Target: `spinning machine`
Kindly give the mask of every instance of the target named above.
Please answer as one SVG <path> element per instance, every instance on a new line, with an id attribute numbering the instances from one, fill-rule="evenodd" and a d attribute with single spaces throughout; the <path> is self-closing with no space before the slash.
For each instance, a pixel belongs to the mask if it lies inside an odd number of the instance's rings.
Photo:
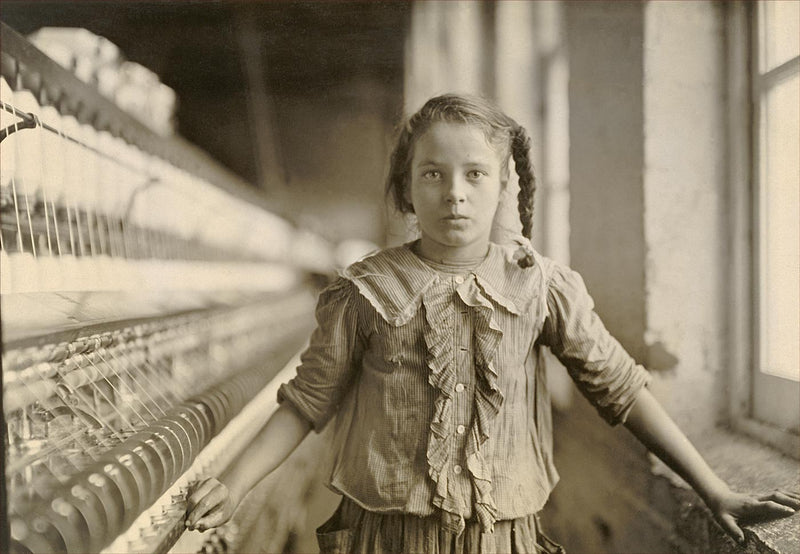
<path id="1" fill-rule="evenodd" d="M 274 408 L 275 387 L 313 327 L 314 277 L 332 272 L 331 249 L 325 241 L 270 212 L 264 198 L 186 141 L 158 136 L 50 59 L 3 23 L 0 123 L 0 245 L 3 389 L 8 510 L 7 519 L 11 552 L 167 552 L 183 533 L 186 495 L 193 481 L 217 474 L 240 452 Z"/>

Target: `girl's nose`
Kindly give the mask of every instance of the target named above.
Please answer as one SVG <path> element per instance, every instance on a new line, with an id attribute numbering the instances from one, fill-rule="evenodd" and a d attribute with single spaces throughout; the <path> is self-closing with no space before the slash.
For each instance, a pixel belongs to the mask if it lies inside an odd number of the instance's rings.
<path id="1" fill-rule="evenodd" d="M 450 181 L 447 185 L 445 199 L 448 204 L 459 204 L 465 202 L 466 198 L 466 188 L 464 183 L 456 177 L 450 179 Z"/>

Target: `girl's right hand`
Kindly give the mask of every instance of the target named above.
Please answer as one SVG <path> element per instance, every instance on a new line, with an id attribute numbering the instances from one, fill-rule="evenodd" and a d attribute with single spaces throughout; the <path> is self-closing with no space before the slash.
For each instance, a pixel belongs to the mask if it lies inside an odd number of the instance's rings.
<path id="1" fill-rule="evenodd" d="M 188 529 L 202 531 L 225 524 L 232 516 L 238 504 L 229 490 L 228 487 L 215 478 L 208 478 L 195 486 L 187 501 L 187 515 L 185 524 Z"/>
<path id="2" fill-rule="evenodd" d="M 756 498 L 747 494 L 736 493 L 726 488 L 723 492 L 718 493 L 709 499 L 708 505 L 714 517 L 719 524 L 732 538 L 740 543 L 745 542 L 745 534 L 739 525 L 767 521 L 779 518 L 792 516 L 800 510 L 800 494 L 790 491 L 779 490 L 767 495 Z"/>

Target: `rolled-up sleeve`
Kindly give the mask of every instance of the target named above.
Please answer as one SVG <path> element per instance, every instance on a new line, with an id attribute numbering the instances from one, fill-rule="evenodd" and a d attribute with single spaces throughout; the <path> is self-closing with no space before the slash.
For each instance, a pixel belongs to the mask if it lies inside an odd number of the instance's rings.
<path id="1" fill-rule="evenodd" d="M 315 431 L 321 431 L 334 414 L 355 376 L 362 350 L 358 327 L 358 313 L 354 289 L 352 282 L 340 277 L 320 294 L 316 310 L 317 327 L 312 334 L 308 348 L 302 354 L 296 377 L 281 386 L 278 391 L 278 403 L 287 401 L 303 416 L 311 422 Z"/>
<path id="2" fill-rule="evenodd" d="M 613 336 L 607 330 L 594 310 L 594 303 L 579 274 L 563 266 L 556 266 L 550 276 L 547 299 L 548 313 L 542 333 L 542 343 L 550 347 L 552 351 L 566 367 L 581 392 L 595 407 L 603 418 L 612 425 L 624 422 L 634 403 L 639 390 L 649 383 L 650 375 L 642 366 L 638 365 Z"/>

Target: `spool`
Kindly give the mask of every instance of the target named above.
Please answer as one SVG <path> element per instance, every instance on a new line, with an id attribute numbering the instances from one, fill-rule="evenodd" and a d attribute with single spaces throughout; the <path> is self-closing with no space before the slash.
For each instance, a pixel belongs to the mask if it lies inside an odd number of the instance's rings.
<path id="1" fill-rule="evenodd" d="M 176 422 L 165 419 L 160 419 L 150 424 L 150 428 L 162 430 L 171 434 L 170 442 L 175 448 L 176 453 L 179 455 L 178 475 L 182 474 L 189 466 L 193 456 L 191 444 L 188 433 L 183 427 Z"/>
<path id="2" fill-rule="evenodd" d="M 20 518 L 11 518 L 10 523 L 11 540 L 22 545 L 31 552 L 37 554 L 42 553 L 63 552 L 67 551 L 66 543 L 60 533 L 53 525 L 40 517 L 38 518 L 32 518 L 29 522 Z"/>
<path id="3" fill-rule="evenodd" d="M 163 492 L 177 477 L 177 461 L 171 449 L 162 434 L 143 431 L 134 434 L 125 441 L 125 445 L 134 445 L 133 450 L 137 455 L 140 447 L 145 451 L 149 451 L 151 455 L 155 453 L 155 462 L 152 466 L 158 469 L 156 478 L 154 481 L 154 497 L 158 498 Z"/>
<path id="4" fill-rule="evenodd" d="M 129 451 L 123 446 L 117 447 L 113 450 L 105 453 L 100 457 L 99 461 L 104 461 L 121 464 L 132 474 L 135 483 L 139 501 L 138 504 L 141 509 L 149 505 L 156 498 L 152 489 L 151 473 L 148 469 L 147 463 L 140 457 Z"/>
<path id="5" fill-rule="evenodd" d="M 87 488 L 81 485 L 73 485 L 72 487 L 68 487 L 69 495 L 66 499 L 75 506 L 83 514 L 88 526 L 89 552 L 98 552 L 105 545 L 106 533 L 108 526 L 108 522 L 104 507 L 99 497 Z"/>
<path id="6" fill-rule="evenodd" d="M 105 476 L 110 481 L 114 482 L 120 490 L 123 510 L 120 531 L 127 529 L 143 508 L 139 494 L 139 488 L 132 472 L 124 465 L 115 461 L 110 462 L 100 462 L 94 466 L 94 471 Z"/>

